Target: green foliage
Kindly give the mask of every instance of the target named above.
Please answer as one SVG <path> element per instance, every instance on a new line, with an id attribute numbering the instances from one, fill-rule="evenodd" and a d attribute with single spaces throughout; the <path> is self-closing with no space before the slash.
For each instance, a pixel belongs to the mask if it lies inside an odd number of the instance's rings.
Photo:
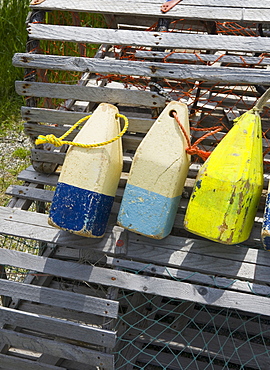
<path id="1" fill-rule="evenodd" d="M 26 159 L 30 154 L 30 150 L 26 149 L 22 147 L 20 148 L 15 149 L 13 153 L 12 152 L 12 156 L 20 159 Z"/>
<path id="2" fill-rule="evenodd" d="M 12 58 L 15 52 L 21 52 L 25 51 L 27 36 L 25 21 L 29 10 L 29 0 L 0 0 L 0 20 L 1 24 L 0 31 L 0 58 L 1 62 L 0 75 L 0 79 L 1 83 L 0 88 L 0 92 L 1 100 L 4 102 L 11 99 L 17 95 L 14 88 L 14 80 L 23 78 L 23 69 L 12 67 Z M 17 99 L 14 101 L 18 103 Z"/>

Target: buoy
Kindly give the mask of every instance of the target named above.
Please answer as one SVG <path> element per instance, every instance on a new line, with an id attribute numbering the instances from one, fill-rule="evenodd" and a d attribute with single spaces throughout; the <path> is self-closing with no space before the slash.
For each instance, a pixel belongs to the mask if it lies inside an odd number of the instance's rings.
<path id="1" fill-rule="evenodd" d="M 189 130 L 188 110 L 186 105 L 178 102 L 170 102 L 157 119 L 137 149 L 133 160 L 118 216 L 118 224 L 123 227 L 134 232 L 153 238 L 162 239 L 170 233 L 172 228 L 188 171 L 190 162 L 190 156 L 184 151 L 187 146 L 187 142 L 173 114 L 176 113 L 188 136 Z"/>
<path id="2" fill-rule="evenodd" d="M 53 199 L 49 216 L 49 224 L 64 230 L 83 236 L 97 238 L 101 238 L 104 234 L 119 181 L 122 169 L 122 149 L 121 138 L 111 143 L 103 146 L 86 148 L 82 147 L 72 146 L 68 149 Z M 117 118 L 118 110 L 115 106 L 102 102 L 87 121 L 75 138 L 73 142 L 84 144 L 104 142 L 118 135 L 120 131 L 120 127 L 119 118 Z"/>
<path id="3" fill-rule="evenodd" d="M 263 186 L 263 158 L 262 145 L 261 122 L 259 113 L 260 107 L 257 102 L 255 107 L 236 119 L 233 127 L 222 140 L 199 170 L 187 209 L 184 221 L 184 225 L 187 230 L 193 233 L 204 237 L 214 241 L 226 244 L 236 244 L 245 241 L 249 236 L 253 225 Z"/>

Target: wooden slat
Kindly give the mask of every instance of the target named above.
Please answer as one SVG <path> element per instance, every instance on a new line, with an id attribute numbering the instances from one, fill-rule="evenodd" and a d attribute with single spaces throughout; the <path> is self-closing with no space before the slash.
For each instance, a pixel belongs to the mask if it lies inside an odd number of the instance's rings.
<path id="1" fill-rule="evenodd" d="M 221 55 L 193 53 L 181 53 L 177 52 L 171 53 L 172 52 L 152 51 L 148 51 L 138 50 L 135 54 L 136 58 L 147 59 L 164 59 L 168 62 L 175 61 L 204 62 L 205 64 L 209 62 L 213 63 L 217 61 L 220 63 L 231 64 L 238 64 L 243 66 L 250 65 L 254 65 L 265 66 L 270 64 L 270 57 L 252 57 L 248 56 L 226 55 L 225 53 Z"/>
<path id="2" fill-rule="evenodd" d="M 203 274 L 197 272 L 197 273 L 192 274 L 188 271 L 166 267 L 166 268 L 156 265 L 150 263 L 146 266 L 145 263 L 132 261 L 122 260 L 119 258 L 107 257 L 107 264 L 112 266 L 117 267 L 125 268 L 131 271 L 142 271 L 150 273 L 150 274 L 154 272 L 157 276 L 171 277 L 177 280 L 190 281 L 198 283 L 202 283 L 208 285 L 212 285 L 221 288 L 233 290 L 241 291 L 250 293 L 251 289 L 258 294 L 266 295 L 270 295 L 270 287 L 262 285 L 249 283 L 249 282 L 225 278 L 216 276 L 217 277 L 210 276 Z"/>
<path id="3" fill-rule="evenodd" d="M 226 246 L 206 240 L 199 240 L 170 236 L 165 239 L 160 241 L 144 237 L 130 232 L 128 244 L 128 257 L 150 262 L 155 260 L 158 264 L 162 259 L 162 253 L 167 264 L 178 266 L 182 265 L 186 269 L 198 272 L 211 272 L 217 275 L 223 274 L 224 276 L 239 277 L 239 278 L 264 282 L 269 282 L 269 274 L 264 270 L 264 266 L 270 267 L 270 262 L 267 252 L 263 250 L 233 246 Z M 48 216 L 44 214 L 36 213 L 0 207 L 0 232 L 11 235 L 40 240 L 50 243 L 56 243 L 60 245 L 75 248 L 88 248 L 92 247 L 96 250 L 113 255 L 115 251 L 115 246 L 117 241 L 122 238 L 123 229 L 117 226 L 108 226 L 105 237 L 100 240 L 82 237 L 62 231 L 48 225 Z M 31 231 L 28 230 L 30 224 Z M 224 264 L 225 259 L 228 263 Z"/>
<path id="4" fill-rule="evenodd" d="M 103 317 L 83 312 L 80 312 L 63 308 L 53 306 L 36 304 L 35 302 L 31 302 L 22 300 L 20 303 L 20 310 L 40 315 L 44 315 L 56 317 L 62 319 L 72 320 L 77 321 L 84 323 L 88 325 L 102 325 L 104 321 Z M 111 320 L 110 318 L 106 319 L 110 322 Z"/>
<path id="5" fill-rule="evenodd" d="M 14 54 L 13 64 L 18 67 L 56 69 L 60 69 L 74 71 L 82 71 L 89 69 L 97 73 L 144 76 L 160 78 L 165 78 L 181 80 L 204 81 L 229 84 L 253 84 L 268 85 L 270 71 L 261 69 L 250 69 L 234 67 L 219 67 L 200 65 L 192 65 L 171 63 L 151 62 L 116 60 L 98 60 L 89 58 L 46 55 L 30 54 L 25 54 L 25 59 L 23 54 Z M 42 94 L 42 83 L 34 83 L 16 82 L 17 92 L 24 95 L 29 94 L 30 90 L 34 88 L 33 85 L 37 87 L 35 94 Z M 75 90 L 88 91 L 89 87 L 78 87 L 74 86 Z M 157 98 L 155 93 L 150 101 L 155 102 Z M 123 90 L 128 96 L 133 90 Z M 62 90 L 66 86 L 66 89 L 72 89 L 68 85 L 62 85 Z M 130 94 L 129 103 L 133 105 Z M 84 100 L 90 99 L 90 94 Z M 99 101 L 96 97 L 94 101 Z M 269 48 L 270 46 L 270 38 L 269 40 Z M 135 91 L 138 93 L 143 91 Z M 95 88 L 97 90 L 102 88 Z"/>
<path id="6" fill-rule="evenodd" d="M 8 355 L 0 354 L 0 363 L 1 369 L 8 370 L 20 369 L 29 370 L 66 370 L 68 369 L 64 367 L 60 367 L 46 364 L 39 363 L 39 362 Z"/>
<path id="7" fill-rule="evenodd" d="M 236 308 L 240 310 L 268 315 L 270 314 L 270 298 L 261 296 L 213 288 L 170 280 L 147 276 L 143 276 L 131 273 L 119 271 L 93 266 L 89 266 L 76 263 L 56 260 L 27 254 L 20 252 L 10 250 L 0 249 L 0 253 L 1 263 L 18 267 L 29 269 L 62 277 L 84 281 L 136 291 L 172 298 L 213 305 L 219 307 Z"/>
<path id="8" fill-rule="evenodd" d="M 146 347 L 139 355 L 137 360 L 143 363 L 148 364 L 150 360 L 152 365 L 161 366 L 169 370 L 175 370 L 184 369 L 188 369 L 189 367 L 191 370 L 193 365 L 195 370 L 205 370 L 208 362 L 204 362 L 198 358 L 195 359 L 191 357 L 183 356 L 179 356 L 181 355 L 176 356 L 173 354 L 165 352 L 156 352 Z M 224 370 L 224 367 L 215 364 L 214 367 L 215 370 Z"/>
<path id="9" fill-rule="evenodd" d="M 26 96 L 47 97 L 54 98 L 79 100 L 84 101 L 113 103 L 137 105 L 151 107 L 165 107 L 165 98 L 155 93 L 148 91 L 131 90 L 121 89 L 112 89 L 104 87 L 96 87 L 72 85 L 52 83 L 28 82 L 20 81 L 16 81 L 15 85 L 16 91 L 18 94 Z"/>
<path id="10" fill-rule="evenodd" d="M 252 352 L 250 349 L 251 344 L 247 341 L 221 335 L 216 332 L 215 334 L 204 331 L 199 335 L 197 330 L 186 328 L 184 335 L 175 336 L 177 335 L 175 333 L 171 334 L 165 331 L 161 334 L 150 329 L 145 331 L 139 338 L 138 336 L 138 332 L 134 331 L 132 336 L 132 330 L 129 331 L 129 340 L 134 336 L 139 343 L 141 341 L 146 344 L 150 341 L 152 345 L 168 346 L 172 349 L 181 351 L 182 350 L 193 354 L 199 354 L 205 351 L 209 351 L 213 358 L 215 358 L 236 364 L 248 363 L 251 368 L 260 369 L 265 366 L 265 370 L 270 367 L 270 360 L 269 353 L 266 352 L 266 346 L 260 344 L 252 343 Z"/>
<path id="11" fill-rule="evenodd" d="M 52 318 L 45 316 L 29 313 L 11 309 L 10 308 L 0 307 L 0 322 L 5 325 L 6 324 L 26 329 L 30 329 L 35 331 L 52 335 L 59 337 L 64 337 L 71 340 L 76 340 L 80 342 L 85 342 L 111 348 L 115 345 L 116 335 L 114 332 L 80 324 L 69 321 Z"/>
<path id="12" fill-rule="evenodd" d="M 21 110 L 22 118 L 27 121 L 36 122 L 42 122 L 57 125 L 59 129 L 63 125 L 72 125 L 85 116 L 89 115 L 89 113 L 78 112 L 55 110 L 57 109 L 52 109 L 28 107 L 22 107 Z M 129 121 L 129 131 L 135 132 L 146 133 L 150 128 L 154 122 L 154 120 L 149 118 L 137 117 L 133 117 L 131 112 L 129 114 L 124 111 L 120 110 L 120 113 L 126 115 Z M 30 130 L 30 126 L 26 125 L 26 129 Z M 55 130 L 56 126 L 52 126 L 52 130 Z"/>
<path id="13" fill-rule="evenodd" d="M 53 198 L 54 192 L 55 191 L 41 189 L 18 185 L 10 185 L 7 189 L 5 193 L 5 194 L 10 195 L 17 198 L 25 199 L 29 199 L 35 201 L 47 202 L 51 202 Z"/>
<path id="14" fill-rule="evenodd" d="M 14 281 L 1 279 L 0 290 L 3 295 L 35 302 L 79 311 L 88 313 L 92 313 L 97 315 L 114 318 L 117 318 L 118 308 L 118 302 L 85 295 L 71 292 L 58 290 L 34 285 L 15 282 Z"/>
<path id="15" fill-rule="evenodd" d="M 219 50 L 253 52 L 267 53 L 270 47 L 270 40 L 267 38 L 243 36 L 197 34 L 166 32 L 151 32 L 128 30 L 94 28 L 70 26 L 48 25 L 37 23 L 33 23 L 28 26 L 29 36 L 34 39 L 41 40 L 68 41 L 66 42 L 87 43 L 117 45 L 124 45 L 157 47 L 173 49 L 176 48 L 180 49 Z"/>
<path id="16" fill-rule="evenodd" d="M 80 11 L 85 12 L 114 14 L 139 15 L 148 15 L 156 18 L 162 15 L 165 18 L 180 18 L 206 20 L 234 21 L 239 22 L 247 21 L 256 22 L 269 22 L 270 16 L 269 2 L 262 2 L 262 5 L 257 7 L 257 2 L 251 6 L 251 1 L 243 1 L 243 5 L 239 6 L 239 3 L 235 3 L 233 7 L 229 7 L 224 1 L 218 1 L 218 6 L 213 7 L 213 2 L 206 2 L 205 6 L 199 6 L 203 3 L 190 4 L 180 3 L 173 8 L 168 12 L 163 14 L 160 10 L 163 0 L 133 3 L 132 1 L 124 1 L 116 4 L 115 2 L 107 0 L 100 0 L 97 4 L 95 1 L 81 0 L 78 3 L 71 0 L 54 2 L 54 0 L 47 0 L 38 5 L 31 5 L 34 9 L 59 10 Z M 247 2 L 247 7 L 245 10 L 245 5 Z M 233 4 L 231 0 L 229 4 Z M 259 8 L 264 8 L 263 11 Z"/>
<path id="17" fill-rule="evenodd" d="M 37 352 L 46 353 L 56 357 L 69 359 L 89 364 L 102 367 L 109 370 L 114 369 L 113 360 L 113 356 L 103 353 L 61 342 L 57 342 L 43 338 L 38 337 L 24 334 L 3 329 L 1 329 L 0 334 L 0 338 L 1 342 L 5 342 L 11 344 L 12 346 Z"/>

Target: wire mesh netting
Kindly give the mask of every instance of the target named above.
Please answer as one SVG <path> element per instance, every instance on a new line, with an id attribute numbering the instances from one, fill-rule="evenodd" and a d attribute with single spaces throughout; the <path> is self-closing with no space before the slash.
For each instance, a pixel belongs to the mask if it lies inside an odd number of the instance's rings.
<path id="1" fill-rule="evenodd" d="M 102 298 L 111 298 L 119 302 L 119 319 L 106 319 L 102 322 L 98 322 L 93 316 L 86 324 L 117 331 L 117 342 L 113 351 L 116 369 L 148 369 L 152 370 L 171 369 L 243 369 L 247 370 L 256 369 L 267 369 L 270 359 L 270 321 L 269 317 L 233 309 L 212 306 L 189 301 L 154 295 L 115 287 L 111 287 L 87 282 L 54 276 L 49 284 L 51 288 L 86 294 Z M 4 248 L 27 252 L 33 254 L 40 254 L 40 242 L 13 237 L 7 237 L 1 240 Z M 9 279 L 23 282 L 28 275 L 35 279 L 48 275 L 39 272 L 25 270 L 10 266 L 6 266 L 1 272 L 1 278 Z M 121 270 L 138 275 L 157 276 L 153 265 L 140 263 L 140 269 L 120 268 Z M 85 252 L 79 259 L 79 263 L 102 267 L 111 268 L 102 256 L 94 262 L 90 252 Z M 193 282 L 199 274 L 195 272 L 187 272 L 186 277 L 181 279 L 175 276 L 172 269 L 166 268 L 163 278 L 184 282 Z M 210 276 L 208 284 L 203 285 L 210 287 L 221 288 L 221 278 Z M 222 289 L 229 288 L 238 280 L 232 279 L 231 283 L 226 279 L 227 287 L 223 285 Z M 251 283 L 245 282 L 251 294 L 258 294 L 253 291 Z"/>

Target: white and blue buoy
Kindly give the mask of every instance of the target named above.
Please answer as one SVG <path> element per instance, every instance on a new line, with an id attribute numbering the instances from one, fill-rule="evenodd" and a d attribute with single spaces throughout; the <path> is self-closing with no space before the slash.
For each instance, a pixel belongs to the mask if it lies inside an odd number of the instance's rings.
<path id="1" fill-rule="evenodd" d="M 154 238 L 161 239 L 168 235 L 171 231 L 174 222 L 190 163 L 190 157 L 185 150 L 188 145 L 186 139 L 173 114 L 176 113 L 188 136 L 189 134 L 189 127 L 188 110 L 186 105 L 175 101 L 169 103 L 155 122 L 137 149 L 133 161 L 124 193 L 118 217 L 118 224 L 123 227 L 134 232 Z"/>
<path id="2" fill-rule="evenodd" d="M 121 138 L 111 143 L 103 146 L 87 148 L 72 146 L 68 150 L 59 179 L 51 207 L 49 217 L 49 224 L 64 230 L 87 237 L 100 238 L 104 235 L 113 202 L 120 178 L 123 160 L 122 155 L 122 144 Z M 117 118 L 118 110 L 115 106 L 102 102 L 87 121 L 75 138 L 73 142 L 84 144 L 104 142 L 111 139 L 119 134 L 120 130 L 119 118 Z"/>

